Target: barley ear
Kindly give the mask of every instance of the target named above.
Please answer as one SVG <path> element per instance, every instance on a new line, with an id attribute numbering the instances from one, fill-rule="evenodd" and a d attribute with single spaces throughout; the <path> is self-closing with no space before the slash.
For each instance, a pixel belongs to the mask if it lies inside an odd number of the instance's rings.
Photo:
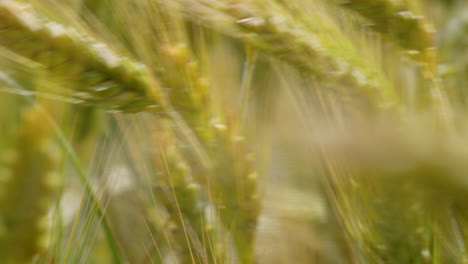
<path id="1" fill-rule="evenodd" d="M 408 8 L 404 1 L 376 0 L 361 1 L 355 0 L 342 1 L 342 6 L 359 14 L 371 22 L 371 28 L 396 42 L 398 46 L 407 52 L 411 56 L 422 61 L 432 59 L 428 58 L 434 49 L 435 41 L 435 28 L 423 16 L 416 14 Z"/>
<path id="2" fill-rule="evenodd" d="M 47 17 L 36 12 L 31 7 L 12 0 L 1 0 L 0 5 L 0 45 L 5 47 L 29 59 L 39 62 L 47 67 L 49 71 L 56 72 L 73 83 L 75 88 L 70 94 L 89 104 L 100 104 L 109 109 L 127 112 L 152 111 L 163 111 L 168 105 L 161 88 L 147 67 L 140 63 L 115 52 L 105 43 L 97 40 L 89 34 L 48 19 Z"/>
<path id="3" fill-rule="evenodd" d="M 55 193 L 61 186 L 62 180 L 57 170 L 58 164 L 57 149 L 52 139 L 54 135 L 53 129 L 45 110 L 35 104 L 23 113 L 21 126 L 19 129 L 14 158 L 8 168 L 10 176 L 4 184 L 6 191 L 1 193 L 0 208 L 4 231 L 0 236 L 0 257 L 3 263 L 28 263 L 34 256 L 47 248 L 47 214 Z"/>
<path id="4" fill-rule="evenodd" d="M 395 90 L 373 67 L 362 60 L 351 43 L 336 32 L 328 32 L 322 28 L 320 32 L 312 30 L 310 25 L 288 14 L 284 7 L 273 3 L 269 5 L 261 5 L 253 1 L 238 1 L 234 4 L 228 1 L 204 0 L 193 2 L 186 0 L 177 0 L 178 7 L 188 19 L 209 28 L 230 36 L 258 49 L 258 51 L 270 54 L 289 64 L 305 74 L 327 83 L 338 85 L 357 91 L 364 97 L 369 97 L 374 105 L 378 108 L 388 109 L 396 105 L 399 99 Z M 339 46 L 333 44 L 332 37 L 339 37 L 340 42 Z M 346 52 L 340 51 L 346 45 Z"/>
<path id="5" fill-rule="evenodd" d="M 154 140 L 157 149 L 152 157 L 154 167 L 159 170 L 157 178 L 157 185 L 153 190 L 154 195 L 162 202 L 169 214 L 171 220 L 175 225 L 177 229 L 174 235 L 174 239 L 177 243 L 181 263 L 213 263 L 215 258 L 220 257 L 221 252 L 215 252 L 216 248 L 211 248 L 210 244 L 216 244 L 215 238 L 211 231 L 208 227 L 210 222 L 205 213 L 207 202 L 202 199 L 200 186 L 193 177 L 191 169 L 179 149 L 170 125 L 167 121 L 160 120 L 160 127 L 154 131 Z"/>

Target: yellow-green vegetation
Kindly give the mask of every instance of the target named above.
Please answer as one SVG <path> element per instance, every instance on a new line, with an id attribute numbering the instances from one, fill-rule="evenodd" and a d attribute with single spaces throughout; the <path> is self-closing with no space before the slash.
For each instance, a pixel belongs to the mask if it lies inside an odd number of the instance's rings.
<path id="1" fill-rule="evenodd" d="M 468 2 L 461 0 L 170 0 L 0 0 L 0 263 L 14 264 L 71 263 L 238 263 L 242 264 L 265 263 L 415 263 L 468 263 L 468 208 L 465 204 L 468 190 L 467 106 L 468 56 Z"/>

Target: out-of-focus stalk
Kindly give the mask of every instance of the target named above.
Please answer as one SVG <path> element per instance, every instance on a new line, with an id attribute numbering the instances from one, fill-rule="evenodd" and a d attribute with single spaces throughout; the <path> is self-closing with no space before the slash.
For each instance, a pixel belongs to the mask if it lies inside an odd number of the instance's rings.
<path id="1" fill-rule="evenodd" d="M 53 141 L 54 132 L 45 110 L 37 106 L 32 106 L 24 112 L 21 126 L 19 130 L 16 146 L 11 157 L 10 166 L 4 169 L 8 171 L 2 182 L 0 194 L 0 217 L 1 221 L 0 244 L 0 257 L 2 263 L 13 264 L 29 263 L 34 256 L 47 248 L 47 214 L 55 193 L 61 186 L 62 180 L 58 172 L 58 150 Z"/>

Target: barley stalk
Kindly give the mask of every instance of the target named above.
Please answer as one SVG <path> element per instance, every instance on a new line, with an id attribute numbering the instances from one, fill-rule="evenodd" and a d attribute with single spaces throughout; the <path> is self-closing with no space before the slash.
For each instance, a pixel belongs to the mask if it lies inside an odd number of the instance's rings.
<path id="1" fill-rule="evenodd" d="M 1 0 L 0 5 L 0 22 L 1 34 L 6 37 L 0 38 L 0 44 L 26 57 L 44 64 L 51 71 L 57 70 L 59 75 L 68 77 L 75 89 L 71 95 L 90 105 L 101 105 L 107 109 L 132 113 L 143 111 L 170 114 L 174 123 L 184 123 L 185 121 L 177 118 L 175 113 L 159 84 L 149 69 L 143 64 L 117 54 L 104 43 L 97 41 L 90 36 L 71 27 L 67 27 L 39 16 L 27 5 L 22 5 L 12 0 Z M 194 145 L 198 144 L 193 136 L 193 132 L 183 128 L 186 137 Z M 203 80 L 197 80 L 198 86 L 203 86 Z M 198 146 L 200 156 L 204 155 Z M 73 63 L 71 67 L 66 64 Z M 185 128 L 185 124 L 179 124 Z M 17 45 L 18 41 L 22 45 Z"/>
<path id="2" fill-rule="evenodd" d="M 209 94 L 211 88 L 208 79 L 203 76 L 200 71 L 200 66 L 198 60 L 192 55 L 187 43 L 182 42 L 176 43 L 169 43 L 164 54 L 164 58 L 167 64 L 168 73 L 160 77 L 172 88 L 168 92 L 168 96 L 171 100 L 173 107 L 177 110 L 199 138 L 201 142 L 205 144 L 210 140 L 211 134 L 209 123 L 213 115 L 212 99 Z"/>
<path id="3" fill-rule="evenodd" d="M 216 246 L 210 225 L 210 220 L 206 218 L 205 212 L 206 204 L 201 198 L 201 192 L 199 184 L 194 179 L 190 168 L 179 151 L 169 123 L 161 120 L 161 124 L 154 134 L 154 142 L 156 142 L 157 153 L 152 156 L 153 163 L 156 169 L 160 170 L 157 177 L 158 183 L 157 187 L 153 191 L 154 195 L 159 198 L 168 211 L 171 219 L 177 226 L 175 237 L 178 247 L 182 249 L 180 253 L 180 259 L 181 263 L 213 263 L 218 255 L 215 251 Z"/>
<path id="4" fill-rule="evenodd" d="M 207 150 L 214 165 L 207 172 L 211 175 L 206 179 L 200 176 L 196 179 L 207 187 L 214 203 L 222 209 L 218 209 L 221 220 L 227 229 L 231 230 L 238 255 L 242 263 L 252 263 L 254 255 L 254 247 L 253 247 L 257 218 L 260 212 L 260 200 L 259 195 L 256 191 L 257 181 L 254 165 L 242 137 L 237 134 L 239 130 L 235 121 L 228 125 L 218 123 L 212 124 L 209 118 L 210 114 L 210 97 L 206 98 L 206 92 L 209 88 L 208 83 L 202 82 L 203 78 L 195 66 L 198 62 L 190 55 L 186 45 L 173 45 L 176 49 L 170 51 L 168 59 L 180 68 L 186 77 L 185 89 L 189 89 L 188 93 L 181 91 L 181 87 L 169 91 L 169 95 L 185 103 L 180 104 L 174 103 L 182 115 L 194 129 L 202 144 Z M 175 197 L 184 197 L 176 194 Z M 230 171 L 226 176 L 225 171 Z"/>
<path id="5" fill-rule="evenodd" d="M 240 261 L 244 263 L 254 263 L 254 241 L 257 219 L 260 213 L 260 198 L 257 192 L 257 177 L 254 163 L 244 140 L 239 134 L 239 124 L 242 111 L 239 112 L 235 120 L 231 120 L 230 124 L 214 123 L 209 119 L 210 113 L 210 97 L 206 98 L 206 92 L 209 88 L 208 83 L 202 82 L 203 78 L 194 66 L 197 62 L 186 49 L 186 45 L 174 46 L 177 48 L 170 58 L 182 68 L 186 75 L 186 85 L 191 89 L 189 93 L 182 93 L 178 90 L 174 90 L 174 96 L 192 106 L 192 111 L 185 111 L 185 106 L 178 106 L 183 116 L 193 128 L 211 157 L 213 164 L 209 171 L 210 175 L 208 179 L 197 177 L 208 189 L 219 212 L 220 218 L 225 227 L 231 231 Z M 225 112 L 218 115 L 226 115 Z"/>
<path id="6" fill-rule="evenodd" d="M 86 67 L 97 67 L 98 74 L 87 71 L 83 73 L 78 69 L 79 86 L 86 87 L 93 85 L 94 91 L 98 93 L 104 101 L 96 101 L 93 93 L 84 90 L 83 99 L 92 103 L 108 104 L 110 108 L 125 111 L 130 111 L 129 106 L 134 107 L 133 102 L 140 104 L 143 100 L 143 107 L 147 106 L 145 101 L 147 94 L 139 94 L 136 98 L 134 94 L 135 90 L 131 89 L 120 92 L 119 87 L 115 87 L 115 79 L 101 73 L 108 73 L 112 77 L 116 76 L 118 81 L 123 81 L 124 85 L 127 78 L 140 77 L 140 72 L 126 71 L 136 65 L 122 62 L 104 46 L 94 42 L 91 38 L 80 36 L 74 31 L 70 29 L 65 29 L 59 24 L 52 22 L 45 23 L 45 31 L 41 27 L 41 21 L 37 22 L 38 28 L 32 28 L 27 23 L 29 19 L 37 19 L 30 10 L 14 6 L 11 2 L 5 2 L 2 7 L 3 15 L 7 21 L 5 28 L 7 32 L 20 39 L 22 33 L 34 36 L 27 41 L 43 43 L 53 42 L 51 54 L 60 53 L 63 49 L 64 41 L 66 49 L 79 50 L 85 54 L 90 49 L 92 63 L 86 64 L 86 55 L 84 59 Z M 205 135 L 210 128 L 207 117 L 199 118 L 208 111 L 200 111 L 204 108 L 203 101 L 203 93 L 207 93 L 203 79 L 197 77 L 197 65 L 195 60 L 189 59 L 187 66 L 182 72 L 187 76 L 188 84 L 195 87 L 196 91 L 180 94 L 173 93 L 176 103 L 176 108 L 184 113 L 185 118 L 203 140 L 203 143 L 208 144 L 209 139 Z M 46 57 L 42 57 L 32 51 L 14 47 L 11 42 L 1 43 L 24 56 L 35 59 L 49 67 L 52 71 L 54 67 L 63 66 L 64 61 L 51 61 Z M 177 47 L 169 52 L 170 60 L 180 67 L 180 63 L 184 63 L 184 59 L 180 52 L 184 52 L 183 48 Z M 181 210 L 185 216 L 190 208 L 182 208 Z M 37 38 L 36 32 L 45 33 L 41 38 Z M 190 116 L 191 107 L 196 110 L 196 114 Z M 61 45 L 55 45 L 57 36 L 60 37 L 58 43 Z M 103 52 L 108 55 L 103 58 L 99 52 Z M 241 252 L 251 251 L 247 254 L 252 255 L 252 249 L 245 250 Z M 249 228 L 249 241 L 253 235 Z M 243 248 L 250 248 L 251 242 Z M 135 110 L 140 112 L 139 104 Z M 179 192 L 176 197 L 183 197 Z M 148 79 L 148 76 L 144 76 L 144 81 Z M 148 88 L 144 82 L 143 88 Z M 101 50 L 96 51 L 97 46 Z M 17 37 L 18 30 L 20 31 Z M 183 221 L 178 223 L 183 224 Z"/>
<path id="7" fill-rule="evenodd" d="M 416 14 L 410 10 L 404 1 L 378 0 L 347 0 L 340 3 L 345 7 L 356 12 L 370 21 L 372 29 L 383 34 L 396 41 L 399 46 L 419 60 L 426 61 L 431 60 L 430 55 L 434 52 L 435 40 L 435 31 L 434 26 L 428 23 L 423 16 Z"/>
<path id="8" fill-rule="evenodd" d="M 310 132 L 323 132 L 322 123 L 314 123 L 322 118 L 351 135 L 351 147 L 340 145 L 338 150 L 326 144 L 336 131 L 330 132 L 315 150 L 324 166 L 325 184 L 336 215 L 343 225 L 351 253 L 341 257 L 344 250 L 338 249 L 303 259 L 299 256 L 274 252 L 276 248 L 266 244 L 274 262 L 277 257 L 293 256 L 295 262 L 329 262 L 321 254 L 336 255 L 332 259 L 352 263 L 446 263 L 444 254 L 451 254 L 454 235 L 445 231 L 454 229 L 444 209 L 437 220 L 417 206 L 427 202 L 415 193 L 431 180 L 434 173 L 449 176 L 463 174 L 463 166 L 457 163 L 446 163 L 457 171 L 435 169 L 431 164 L 444 164 L 445 152 L 433 158 L 405 156 L 414 149 L 424 151 L 425 147 L 395 149 L 387 146 L 394 142 L 379 134 L 376 139 L 370 138 L 368 130 L 362 129 L 363 140 L 357 143 L 358 136 L 351 131 L 356 122 L 347 127 L 348 110 L 364 100 L 374 107 L 407 110 L 399 101 L 399 89 L 388 83 L 384 76 L 393 74 L 374 65 L 371 57 L 381 55 L 356 45 L 361 41 L 366 48 L 369 40 L 355 39 L 355 25 L 350 18 L 350 27 L 337 24 L 348 21 L 339 8 L 333 5 L 322 14 L 291 8 L 289 1 L 233 0 L 140 0 L 69 0 L 77 5 L 76 22 L 89 22 L 90 28 L 103 30 L 83 30 L 52 21 L 45 10 L 33 10 L 12 0 L 0 0 L 0 49 L 17 54 L 37 72 L 45 67 L 55 82 L 41 79 L 39 84 L 61 95 L 78 99 L 93 107 L 99 105 L 114 111 L 164 113 L 163 118 L 153 118 L 157 127 L 151 138 L 134 137 L 149 145 L 149 155 L 146 146 L 134 148 L 139 158 L 129 164 L 136 175 L 149 164 L 155 168 L 158 185 L 148 195 L 155 196 L 157 206 L 148 209 L 157 224 L 153 226 L 168 232 L 153 241 L 154 248 L 135 249 L 148 264 L 157 249 L 161 263 L 169 261 L 188 263 L 224 263 L 230 260 L 229 251 L 234 246 L 237 263 L 258 263 L 254 246 L 261 206 L 257 165 L 250 151 L 256 145 L 255 138 L 243 137 L 247 130 L 245 119 L 253 83 L 268 86 L 259 73 L 273 74 L 265 70 L 265 55 L 272 55 L 288 63 L 300 73 L 300 82 L 287 72 L 274 72 L 287 82 L 287 96 L 297 96 L 293 87 L 317 87 L 314 100 L 307 96 L 290 104 L 281 99 L 286 114 L 282 118 L 289 119 L 294 111 L 304 115 L 305 132 L 285 126 L 289 136 L 299 138 L 300 143 L 307 143 Z M 434 100 L 427 104 L 443 116 L 451 109 L 436 70 L 437 59 L 430 30 L 423 20 L 393 0 L 349 0 L 346 5 L 374 24 L 371 28 L 383 34 L 383 41 L 393 41 L 417 62 L 426 81 L 419 83 L 419 73 L 403 70 L 422 86 L 432 93 Z M 219 33 L 229 37 L 229 48 L 242 54 L 242 46 L 252 48 L 260 60 L 248 57 L 239 89 L 241 96 L 227 100 L 240 101 L 239 108 L 231 112 L 216 93 L 223 93 L 224 83 L 212 85 L 207 73 L 212 71 L 205 53 L 211 53 L 210 36 L 219 37 Z M 123 261 L 120 255 L 135 240 L 118 243 L 111 231 L 120 232 L 121 225 L 108 226 L 109 218 L 88 182 L 84 168 L 77 165 L 77 158 L 67 140 L 56 131 L 85 185 L 91 204 L 97 208 L 92 217 L 100 218 L 115 262 Z M 4 253 L 2 237 L 9 234 L 4 215 L 14 209 L 7 202 L 31 188 L 29 183 L 19 183 L 21 190 L 11 188 L 14 177 L 0 185 L 0 245 L 0 254 Z M 25 153 L 33 152 L 46 161 L 50 151 L 29 143 L 26 149 L 18 148 L 15 160 L 0 170 L 0 177 L 13 173 L 20 174 L 30 166 Z M 464 192 L 460 181 L 435 180 L 438 196 L 435 202 Z M 133 55 L 118 53 L 92 35 L 107 30 Z M 13 72 L 12 79 L 29 77 L 17 87 L 32 87 L 28 73 L 19 72 L 7 63 L 0 61 L 2 84 L 11 84 L 3 78 Z M 413 175 L 424 176 L 413 189 L 390 181 L 364 177 L 373 176 L 409 179 Z M 85 260 L 89 246 L 81 244 L 66 260 L 75 261 Z M 72 234 L 80 241 L 90 241 L 95 235 L 85 225 L 84 240 L 80 231 Z M 413 141 L 419 141 L 434 127 L 425 125 Z M 302 214 L 303 225 L 318 230 L 325 225 L 308 222 Z M 286 238 L 295 254 L 301 250 L 299 242 Z M 452 134 L 447 133 L 436 140 L 441 145 L 445 145 Z M 402 123 L 383 120 L 398 128 L 391 135 L 404 129 Z M 327 1 L 296 1 L 308 7 Z M 312 244 L 314 233 L 304 235 L 305 244 Z M 462 225 L 456 240 L 463 240 L 466 228 Z M 321 163 L 305 173 L 312 175 L 321 169 Z M 57 88 L 63 78 L 72 88 Z M 466 150 L 456 148 L 454 156 L 465 156 Z M 386 60 L 398 67 L 400 56 Z M 271 169 L 282 171 L 284 164 L 282 160 Z M 41 140 L 41 129 L 29 129 L 39 134 L 33 140 Z M 368 119 L 365 110 L 359 112 L 357 118 Z M 215 211 L 213 219 L 205 211 L 206 207 Z M 163 227 L 164 217 L 169 217 L 169 228 Z M 461 204 L 465 197 L 461 194 L 454 199 Z M 326 237 L 318 244 L 329 244 L 331 238 Z M 44 9 L 49 0 L 38 0 Z M 97 8 L 99 12 L 89 13 L 86 8 Z M 356 94 L 352 101 L 341 98 Z M 129 204 L 116 202 L 118 209 Z M 294 171 L 286 178 L 296 180 Z M 200 38 L 198 30 L 209 33 Z M 309 119 L 313 121 L 313 129 L 307 126 Z M 216 57 L 215 67 L 223 66 Z M 219 242 L 224 243 L 224 248 L 216 249 Z M 439 192 L 447 187 L 449 195 Z M 278 220 L 266 215 L 273 224 Z M 126 122 L 121 128 L 125 130 L 130 125 Z M 380 160 L 379 152 L 388 155 Z M 93 256 L 89 261 L 102 262 Z M 202 30 L 191 22 L 202 24 Z M 128 232 L 137 239 L 140 234 Z M 98 234 L 95 245 L 101 245 Z M 277 245 L 283 241 L 266 242 Z M 283 126 L 290 120 L 280 120 Z"/>
<path id="9" fill-rule="evenodd" d="M 51 70 L 67 71 L 61 75 L 71 76 L 72 80 L 77 82 L 77 97 L 89 103 L 103 104 L 112 109 L 128 112 L 147 111 L 161 111 L 168 107 L 159 85 L 146 66 L 116 53 L 106 44 L 98 41 L 87 34 L 48 19 L 37 14 L 27 5 L 23 5 L 11 0 L 1 0 L 0 5 L 0 45 L 8 48 L 27 58 L 40 62 Z"/>
<path id="10" fill-rule="evenodd" d="M 48 118 L 43 109 L 37 106 L 32 106 L 23 113 L 22 125 L 18 133 L 17 144 L 14 155 L 9 168 L 8 177 L 2 184 L 2 190 L 0 194 L 0 214 L 3 226 L 3 231 L 0 235 L 0 257 L 3 263 L 13 264 L 18 263 L 27 263 L 37 254 L 46 249 L 47 245 L 47 213 L 55 193 L 60 187 L 62 180 L 57 172 L 58 160 L 56 156 L 57 152 L 52 141 L 54 133 L 51 124 L 47 122 Z"/>
<path id="11" fill-rule="evenodd" d="M 202 74 L 203 66 L 190 48 L 190 42 L 186 36 L 188 29 L 178 24 L 182 20 L 177 11 L 169 9 L 168 13 L 160 14 L 162 20 L 168 17 L 172 19 L 174 25 L 165 28 L 158 25 L 158 30 L 163 37 L 161 57 L 162 67 L 166 70 L 160 78 L 170 87 L 167 91 L 173 106 L 196 134 L 202 146 L 207 152 L 211 162 L 207 169 L 200 171 L 197 164 L 189 163 L 185 174 L 191 166 L 193 170 L 193 180 L 201 184 L 206 188 L 211 198 L 210 202 L 217 206 L 221 221 L 227 230 L 231 231 L 237 251 L 238 256 L 242 263 L 252 263 L 254 255 L 254 240 L 257 218 L 260 212 L 260 199 L 257 190 L 257 181 L 254 163 L 250 156 L 246 144 L 239 135 L 242 131 L 239 126 L 240 119 L 234 118 L 227 125 L 215 120 L 224 120 L 228 111 L 221 110 L 218 114 L 214 110 L 214 98 L 210 93 L 213 89 L 208 79 Z M 166 178 L 176 184 L 178 178 L 184 176 L 177 167 L 168 171 L 173 173 Z M 179 164 L 183 164 L 183 156 L 173 154 L 166 157 L 168 164 L 178 160 Z M 149 17 L 161 10 L 166 10 L 168 4 L 151 1 L 149 3 L 157 3 L 155 10 Z M 185 199 L 183 193 L 174 192 L 172 203 Z M 190 213 L 190 208 L 179 207 L 181 215 Z M 177 147 L 175 145 L 169 153 L 178 153 Z M 199 224 L 195 230 L 201 234 Z M 231 171 L 227 176 L 223 171 Z M 206 251 L 211 253 L 211 248 Z M 185 188 L 179 188 L 182 192 Z"/>
<path id="12" fill-rule="evenodd" d="M 237 134 L 236 122 L 233 120 L 227 124 L 214 124 L 215 132 L 216 148 L 213 149 L 213 155 L 217 156 L 218 158 L 214 167 L 211 187 L 211 191 L 219 211 L 220 217 L 226 228 L 231 229 L 234 243 L 237 249 L 239 261 L 242 263 L 254 263 L 255 241 L 255 236 L 258 218 L 261 211 L 261 197 L 258 188 L 258 175 L 256 171 L 254 156 L 248 151 L 245 138 Z"/>
<path id="13" fill-rule="evenodd" d="M 256 5 L 254 1 L 224 1 L 202 0 L 197 1 L 177 0 L 177 7 L 185 14 L 188 19 L 241 40 L 260 50 L 273 55 L 289 63 L 307 74 L 311 74 L 315 77 L 329 83 L 342 85 L 363 92 L 373 100 L 378 107 L 386 108 L 398 102 L 398 98 L 393 89 L 383 77 L 356 56 L 351 58 L 349 54 L 356 53 L 349 44 L 346 51 L 340 50 L 345 45 L 334 47 L 333 43 L 327 40 L 323 32 L 313 32 L 299 20 L 286 13 L 283 8 L 272 3 L 267 5 Z"/>

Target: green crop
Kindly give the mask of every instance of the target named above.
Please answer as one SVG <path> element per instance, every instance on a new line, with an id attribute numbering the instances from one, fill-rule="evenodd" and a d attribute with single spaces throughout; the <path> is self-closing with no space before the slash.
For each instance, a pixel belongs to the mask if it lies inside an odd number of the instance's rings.
<path id="1" fill-rule="evenodd" d="M 15 264 L 38 263 L 274 263 L 412 263 L 468 263 L 468 208 L 465 204 L 468 188 L 467 87 L 468 75 L 468 4 L 461 0 L 349 0 L 345 1 L 307 0 L 0 0 L 0 263 Z"/>

